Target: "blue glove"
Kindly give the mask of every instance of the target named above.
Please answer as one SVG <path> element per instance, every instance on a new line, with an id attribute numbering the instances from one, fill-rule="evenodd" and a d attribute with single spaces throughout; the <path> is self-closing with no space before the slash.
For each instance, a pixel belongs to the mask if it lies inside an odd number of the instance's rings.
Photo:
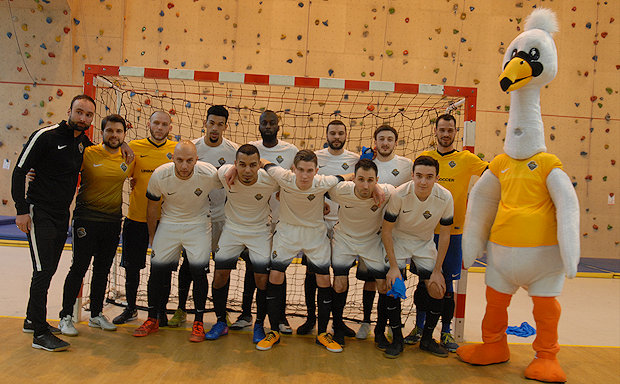
<path id="1" fill-rule="evenodd" d="M 402 279 L 398 278 L 397 278 L 392 286 L 392 288 L 386 294 L 396 298 L 406 299 L 406 287 Z"/>
<path id="2" fill-rule="evenodd" d="M 374 152 L 372 148 L 363 146 L 362 149 L 360 159 L 366 159 L 373 160 L 374 158 Z"/>
<path id="3" fill-rule="evenodd" d="M 507 327 L 506 334 L 514 335 L 520 337 L 528 337 L 536 334 L 536 330 L 526 322 L 523 322 L 519 327 L 513 326 L 511 326 Z"/>

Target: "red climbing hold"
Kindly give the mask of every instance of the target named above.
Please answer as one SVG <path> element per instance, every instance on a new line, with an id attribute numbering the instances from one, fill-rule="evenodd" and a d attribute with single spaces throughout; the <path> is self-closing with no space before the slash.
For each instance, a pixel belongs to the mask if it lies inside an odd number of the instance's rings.
<path id="1" fill-rule="evenodd" d="M 174 7 L 175 5 L 172 3 L 168 3 L 167 5 L 168 9 L 170 9 Z"/>

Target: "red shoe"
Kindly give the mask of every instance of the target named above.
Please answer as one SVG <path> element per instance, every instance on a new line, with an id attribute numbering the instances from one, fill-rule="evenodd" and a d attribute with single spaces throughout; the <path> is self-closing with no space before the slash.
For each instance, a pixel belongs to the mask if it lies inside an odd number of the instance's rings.
<path id="1" fill-rule="evenodd" d="M 149 317 L 143 324 L 134 331 L 133 336 L 138 337 L 143 337 L 156 332 L 159 330 L 159 324 L 157 319 Z"/>
<path id="2" fill-rule="evenodd" d="M 192 332 L 189 341 L 194 342 L 201 342 L 205 340 L 205 333 L 202 321 L 194 321 L 192 328 Z"/>

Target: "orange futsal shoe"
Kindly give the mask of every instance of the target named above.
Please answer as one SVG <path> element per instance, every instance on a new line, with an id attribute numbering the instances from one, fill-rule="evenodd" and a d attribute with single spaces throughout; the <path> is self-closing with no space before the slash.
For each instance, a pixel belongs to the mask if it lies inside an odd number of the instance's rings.
<path id="1" fill-rule="evenodd" d="M 159 330 L 159 324 L 157 319 L 149 317 L 143 324 L 134 331 L 133 336 L 138 337 L 143 337 L 156 332 Z"/>
<path id="2" fill-rule="evenodd" d="M 190 338 L 189 336 L 189 341 L 194 342 L 201 342 L 205 340 L 205 333 L 203 323 L 202 321 L 194 321 L 192 328 L 192 332 Z"/>

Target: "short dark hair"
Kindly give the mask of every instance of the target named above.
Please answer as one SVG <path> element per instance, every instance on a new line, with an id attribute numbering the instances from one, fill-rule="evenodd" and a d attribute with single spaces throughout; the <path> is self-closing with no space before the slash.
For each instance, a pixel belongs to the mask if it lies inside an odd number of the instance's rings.
<path id="1" fill-rule="evenodd" d="M 250 156 L 256 154 L 260 162 L 260 155 L 259 151 L 257 147 L 251 144 L 242 144 L 238 149 L 236 153 L 236 159 L 238 159 L 239 154 L 244 154 Z"/>
<path id="2" fill-rule="evenodd" d="M 118 114 L 112 114 L 103 118 L 101 122 L 101 131 L 105 130 L 105 128 L 108 122 L 112 122 L 121 123 L 123 126 L 124 131 L 126 132 L 127 128 L 127 126 L 126 122 L 124 118 Z"/>
<path id="3" fill-rule="evenodd" d="M 354 171 L 355 175 L 359 169 L 368 170 L 373 169 L 376 177 L 378 174 L 378 168 L 377 166 L 372 160 L 368 159 L 361 159 L 356 163 Z"/>
<path id="4" fill-rule="evenodd" d="M 429 156 L 424 156 L 424 155 L 416 158 L 413 164 L 412 172 L 413 170 L 415 173 L 415 167 L 418 165 L 427 166 L 431 166 L 435 168 L 436 170 L 436 175 L 440 174 L 439 173 L 439 164 L 437 160 Z"/>
<path id="5" fill-rule="evenodd" d="M 439 116 L 438 116 L 435 122 L 435 128 L 437 128 L 440 120 L 453 121 L 456 129 L 456 120 L 454 116 L 450 114 L 443 114 Z"/>
<path id="6" fill-rule="evenodd" d="M 70 109 L 72 109 L 74 102 L 78 100 L 86 100 L 92 103 L 96 110 L 96 104 L 92 97 L 89 96 L 85 94 L 81 94 L 76 96 L 71 100 L 70 107 Z"/>
<path id="7" fill-rule="evenodd" d="M 303 149 L 303 150 L 298 151 L 294 158 L 293 163 L 296 167 L 300 161 L 302 161 L 313 162 L 317 167 L 318 165 L 318 160 L 316 154 L 312 151 L 307 149 Z"/>
<path id="8" fill-rule="evenodd" d="M 326 127 L 326 133 L 328 132 L 330 124 L 331 125 L 339 125 L 344 126 L 345 131 L 345 133 L 347 128 L 345 124 L 345 123 L 340 120 L 333 120 L 329 122 Z"/>
<path id="9" fill-rule="evenodd" d="M 389 131 L 393 133 L 395 137 L 395 141 L 398 140 L 398 133 L 395 128 L 392 127 L 386 124 L 385 124 L 383 125 L 382 125 L 376 129 L 373 135 L 375 140 L 376 140 L 378 134 L 384 131 Z"/>
<path id="10" fill-rule="evenodd" d="M 229 113 L 226 108 L 222 105 L 212 105 L 207 111 L 207 120 L 210 115 L 225 117 L 226 121 L 227 122 L 229 115 Z"/>

